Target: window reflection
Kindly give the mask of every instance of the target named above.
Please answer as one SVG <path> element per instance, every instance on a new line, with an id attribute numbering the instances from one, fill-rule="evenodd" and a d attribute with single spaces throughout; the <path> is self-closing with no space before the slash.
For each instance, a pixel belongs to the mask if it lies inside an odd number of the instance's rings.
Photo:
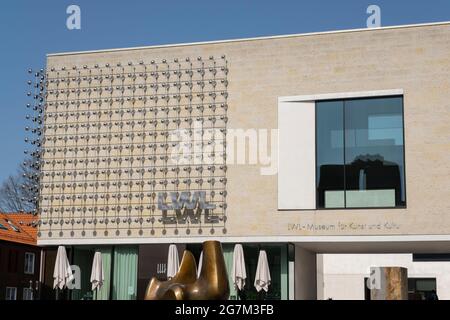
<path id="1" fill-rule="evenodd" d="M 391 97 L 387 98 L 353 99 L 334 101 L 316 102 L 317 176 L 317 188 L 318 208 L 398 207 L 405 206 L 403 127 L 403 104 L 402 97 Z"/>
<path id="2" fill-rule="evenodd" d="M 321 208 L 331 207 L 336 208 L 341 208 L 345 207 L 344 192 L 345 185 L 344 164 L 344 132 L 343 128 L 344 122 L 343 101 L 324 101 L 316 104 L 316 113 L 317 129 L 316 136 L 317 168 L 316 177 L 318 184 L 318 207 Z"/>

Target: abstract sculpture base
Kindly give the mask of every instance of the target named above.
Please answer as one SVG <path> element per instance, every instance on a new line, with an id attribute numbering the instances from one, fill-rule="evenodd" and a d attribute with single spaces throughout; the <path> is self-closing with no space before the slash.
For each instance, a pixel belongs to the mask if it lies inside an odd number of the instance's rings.
<path id="1" fill-rule="evenodd" d="M 197 280 L 197 267 L 194 257 L 190 251 L 185 250 L 183 256 L 178 273 L 171 279 L 167 281 L 160 281 L 153 277 L 146 288 L 145 300 L 226 300 L 229 296 L 229 286 L 227 273 L 221 245 L 219 241 L 207 241 L 203 243 L 203 260 L 202 267 L 199 278 Z"/>

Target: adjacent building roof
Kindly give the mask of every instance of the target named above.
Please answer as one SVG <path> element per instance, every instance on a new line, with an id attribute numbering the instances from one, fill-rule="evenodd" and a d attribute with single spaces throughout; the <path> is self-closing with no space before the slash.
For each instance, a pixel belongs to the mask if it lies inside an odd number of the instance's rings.
<path id="1" fill-rule="evenodd" d="M 31 214 L 25 213 L 0 213 L 0 241 L 6 241 L 30 245 L 37 245 L 37 234 L 36 217 Z"/>

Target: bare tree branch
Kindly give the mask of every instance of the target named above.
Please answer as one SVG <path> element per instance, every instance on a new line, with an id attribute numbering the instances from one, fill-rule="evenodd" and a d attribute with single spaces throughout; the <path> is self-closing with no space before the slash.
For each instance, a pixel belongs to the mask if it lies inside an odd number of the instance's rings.
<path id="1" fill-rule="evenodd" d="M 4 212 L 29 212 L 36 208 L 31 200 L 38 195 L 35 188 L 34 189 L 35 183 L 32 176 L 38 172 L 21 164 L 18 169 L 17 174 L 13 176 L 9 176 L 2 184 L 0 188 L 0 210 Z"/>

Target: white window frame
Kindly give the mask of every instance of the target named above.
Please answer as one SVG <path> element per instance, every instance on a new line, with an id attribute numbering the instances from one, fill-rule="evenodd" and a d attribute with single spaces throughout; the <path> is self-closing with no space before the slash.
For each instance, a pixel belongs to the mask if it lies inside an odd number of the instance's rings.
<path id="1" fill-rule="evenodd" d="M 17 287 L 6 287 L 6 291 L 5 300 L 13 300 L 17 300 Z M 12 298 L 11 295 L 11 291 L 14 292 L 14 296 L 13 299 L 10 298 Z"/>
<path id="2" fill-rule="evenodd" d="M 33 289 L 25 287 L 23 289 L 23 295 L 22 300 L 34 300 L 34 293 Z M 29 296 L 30 295 L 32 296 Z"/>
<path id="3" fill-rule="evenodd" d="M 318 94 L 278 97 L 278 127 L 279 131 L 278 152 L 278 210 L 290 211 L 303 210 L 318 210 L 316 200 L 316 168 L 315 113 L 315 102 L 322 100 L 357 98 L 366 98 L 382 96 L 389 96 L 404 95 L 403 89 L 390 89 L 384 90 L 326 93 Z M 293 136 L 297 138 L 293 146 Z"/>
<path id="4" fill-rule="evenodd" d="M 25 253 L 24 264 L 24 273 L 26 274 L 30 274 L 30 275 L 34 274 L 35 264 L 35 253 L 27 252 Z M 32 257 L 30 260 L 29 262 L 29 259 L 31 257 Z"/>

